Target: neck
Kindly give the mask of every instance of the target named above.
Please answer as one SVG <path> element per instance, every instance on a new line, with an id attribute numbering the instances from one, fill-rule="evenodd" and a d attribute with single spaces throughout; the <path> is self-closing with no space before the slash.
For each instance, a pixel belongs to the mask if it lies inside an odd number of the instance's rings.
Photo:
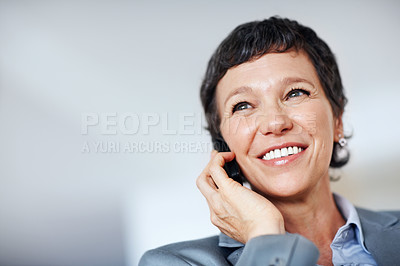
<path id="1" fill-rule="evenodd" d="M 336 206 L 330 187 L 329 181 L 325 184 L 319 186 L 314 190 L 294 199 L 288 200 L 280 200 L 273 199 L 271 200 L 283 215 L 286 231 L 290 233 L 296 233 L 305 237 L 314 243 L 319 249 L 321 254 L 319 262 L 323 262 L 331 264 L 332 255 L 330 247 L 334 237 L 339 228 L 345 224 L 345 221 Z"/>
<path id="2" fill-rule="evenodd" d="M 335 204 L 332 193 L 329 197 L 319 197 L 318 201 L 311 198 L 304 199 L 300 202 L 296 202 L 274 203 L 281 212 L 284 218 L 286 231 L 300 234 L 312 240 L 321 236 L 320 231 L 324 231 L 323 236 L 329 236 L 330 240 L 332 241 L 337 231 L 345 222 Z"/>

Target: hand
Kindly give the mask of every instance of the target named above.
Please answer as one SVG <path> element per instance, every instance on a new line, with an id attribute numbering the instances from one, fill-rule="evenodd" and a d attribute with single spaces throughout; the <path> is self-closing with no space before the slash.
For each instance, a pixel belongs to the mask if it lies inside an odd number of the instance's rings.
<path id="1" fill-rule="evenodd" d="M 230 178 L 228 176 L 223 168 L 225 162 L 233 160 L 235 156 L 233 152 L 219 152 L 213 151 L 211 160 L 197 179 L 196 184 L 203 195 L 206 199 L 210 209 L 211 222 L 220 229 L 220 231 L 232 238 L 240 242 L 245 243 L 252 238 L 257 236 L 269 234 L 285 234 L 283 217 L 277 208 L 267 199 L 253 191 L 241 185 L 237 182 Z"/>

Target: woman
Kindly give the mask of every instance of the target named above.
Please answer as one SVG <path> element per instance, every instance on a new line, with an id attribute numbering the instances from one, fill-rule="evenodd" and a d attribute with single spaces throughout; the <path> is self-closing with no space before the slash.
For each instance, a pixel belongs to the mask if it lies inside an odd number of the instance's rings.
<path id="1" fill-rule="evenodd" d="M 399 245 L 400 233 L 399 212 L 378 213 L 356 208 L 341 196 L 332 194 L 330 187 L 329 167 L 340 167 L 348 162 L 348 155 L 343 130 L 342 116 L 346 102 L 336 61 L 328 46 L 310 29 L 290 20 L 273 17 L 267 20 L 240 25 L 222 42 L 210 60 L 201 89 L 201 97 L 215 149 L 222 151 L 226 145 L 231 149 L 227 152 L 213 152 L 211 160 L 197 180 L 197 185 L 209 205 L 212 223 L 222 231 L 221 236 L 169 245 L 147 252 L 142 258 L 140 265 L 357 265 L 394 265 L 400 261 Z M 251 190 L 230 178 L 223 166 L 234 160 L 239 164 L 241 180 L 248 182 Z"/>

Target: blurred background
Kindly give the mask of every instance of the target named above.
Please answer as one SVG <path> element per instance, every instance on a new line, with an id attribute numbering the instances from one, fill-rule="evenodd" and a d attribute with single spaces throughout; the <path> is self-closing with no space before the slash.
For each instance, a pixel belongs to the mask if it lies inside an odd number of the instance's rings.
<path id="1" fill-rule="evenodd" d="M 341 172 L 341 181 L 332 184 L 334 189 L 357 205 L 377 210 L 400 209 L 399 178 L 399 98 L 400 54 L 398 48 L 400 40 L 400 1 L 394 1 L 226 1 L 2 1 L 0 5 L 0 265 L 58 266 L 87 265 L 136 265 L 145 250 L 172 242 L 209 236 L 219 232 L 209 221 L 208 207 L 195 185 L 195 180 L 208 161 L 211 148 L 209 134 L 203 129 L 205 125 L 199 98 L 199 87 L 209 57 L 220 42 L 233 28 L 242 23 L 277 15 L 294 19 L 314 29 L 330 46 L 336 55 L 349 101 L 344 119 L 346 132 L 354 134 L 349 143 L 352 155 L 350 163 Z"/>

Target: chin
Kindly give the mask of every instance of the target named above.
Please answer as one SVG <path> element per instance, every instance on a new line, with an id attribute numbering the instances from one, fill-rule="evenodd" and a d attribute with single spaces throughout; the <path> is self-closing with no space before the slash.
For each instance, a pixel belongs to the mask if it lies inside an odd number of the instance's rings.
<path id="1" fill-rule="evenodd" d="M 283 178 L 277 178 L 271 182 L 265 183 L 266 182 L 259 183 L 256 185 L 249 184 L 252 190 L 265 197 L 269 199 L 292 200 L 300 198 L 305 195 L 309 192 L 311 186 L 304 183 L 304 180 L 298 180 L 295 178 L 290 178 L 290 180 Z"/>

